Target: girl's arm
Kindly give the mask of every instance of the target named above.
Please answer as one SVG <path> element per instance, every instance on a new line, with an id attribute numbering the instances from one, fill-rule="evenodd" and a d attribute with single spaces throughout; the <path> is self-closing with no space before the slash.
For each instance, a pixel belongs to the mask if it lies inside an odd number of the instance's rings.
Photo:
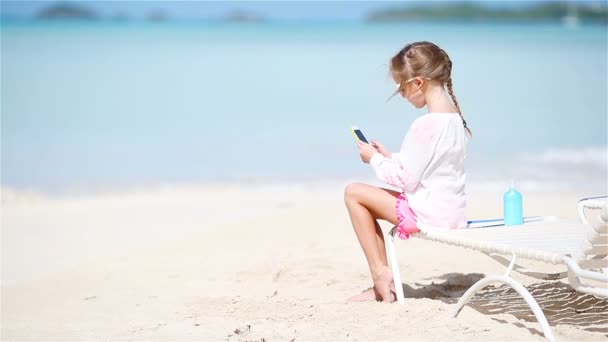
<path id="1" fill-rule="evenodd" d="M 387 158 L 379 153 L 373 155 L 370 161 L 370 164 L 373 168 L 377 177 L 382 181 L 396 187 L 403 188 L 405 187 L 405 183 L 403 181 L 404 175 L 404 171 L 399 160 L 399 156 L 394 156 L 397 154 L 392 154 L 393 158 Z"/>
<path id="2" fill-rule="evenodd" d="M 425 169 L 426 169 L 432 158 L 441 132 L 441 127 L 437 126 L 433 121 L 427 120 L 423 121 L 417 119 L 410 128 L 403 142 L 399 153 L 392 154 L 391 158 L 387 158 L 378 153 L 373 156 L 370 162 L 378 178 L 387 183 L 401 188 L 407 191 L 413 191 L 418 185 Z"/>

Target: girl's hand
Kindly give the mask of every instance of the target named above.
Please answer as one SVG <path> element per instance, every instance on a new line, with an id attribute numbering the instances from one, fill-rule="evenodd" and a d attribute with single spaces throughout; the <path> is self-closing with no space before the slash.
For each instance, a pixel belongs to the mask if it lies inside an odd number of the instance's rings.
<path id="1" fill-rule="evenodd" d="M 375 148 L 377 152 L 381 153 L 384 157 L 389 158 L 391 158 L 391 152 L 386 149 L 383 144 L 375 140 L 371 140 L 371 145 Z"/>
<path id="2" fill-rule="evenodd" d="M 359 141 L 358 144 L 360 155 L 361 158 L 364 163 L 369 163 L 373 155 L 378 152 L 375 147 L 374 147 L 370 144 Z"/>

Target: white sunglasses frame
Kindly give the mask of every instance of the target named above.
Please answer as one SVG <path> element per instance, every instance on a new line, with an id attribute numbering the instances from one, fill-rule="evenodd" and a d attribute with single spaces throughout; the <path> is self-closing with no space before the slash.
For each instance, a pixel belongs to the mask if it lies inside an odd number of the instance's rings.
<path id="1" fill-rule="evenodd" d="M 401 90 L 402 86 L 418 78 L 425 80 L 431 80 L 431 78 L 413 77 L 403 82 L 397 83 L 395 84 L 397 88 L 395 91 L 386 101 L 387 102 L 392 98 L 398 94 Z"/>

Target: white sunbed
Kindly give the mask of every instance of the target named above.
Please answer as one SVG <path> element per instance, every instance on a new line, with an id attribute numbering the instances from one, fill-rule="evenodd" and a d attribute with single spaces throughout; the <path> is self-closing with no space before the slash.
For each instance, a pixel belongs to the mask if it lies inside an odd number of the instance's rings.
<path id="1" fill-rule="evenodd" d="M 608 261 L 605 257 L 608 253 L 608 197 L 595 197 L 580 200 L 578 204 L 579 217 L 581 222 L 552 216 L 526 218 L 523 225 L 505 226 L 503 220 L 491 220 L 469 221 L 467 229 L 451 230 L 436 230 L 411 234 L 415 237 L 481 251 L 487 254 L 507 267 L 505 274 L 485 277 L 470 287 L 463 295 L 450 313 L 451 317 L 456 317 L 464 306 L 473 296 L 478 291 L 492 283 L 504 283 L 510 286 L 527 302 L 541 326 L 546 340 L 555 341 L 553 333 L 541 308 L 525 287 L 510 276 L 512 270 L 540 279 L 559 279 L 567 276 L 568 282 L 575 290 L 601 297 L 608 297 Z M 398 303 L 404 304 L 404 296 L 395 249 L 395 235 L 398 227 L 394 227 L 388 234 L 386 245 L 393 274 Z M 516 264 L 517 258 L 526 258 L 554 264 L 564 264 L 567 268 L 566 272 L 550 274 L 532 271 Z M 598 213 L 597 223 L 589 223 L 589 212 Z M 506 259 L 503 255 L 511 256 L 511 260 Z"/>

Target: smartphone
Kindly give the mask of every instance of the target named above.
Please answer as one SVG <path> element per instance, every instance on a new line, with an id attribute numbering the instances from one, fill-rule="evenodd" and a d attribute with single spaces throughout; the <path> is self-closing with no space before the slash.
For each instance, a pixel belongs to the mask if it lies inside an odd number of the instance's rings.
<path id="1" fill-rule="evenodd" d="M 361 131 L 357 126 L 352 126 L 351 129 L 356 138 L 361 141 L 365 143 L 369 143 L 369 142 Z"/>

